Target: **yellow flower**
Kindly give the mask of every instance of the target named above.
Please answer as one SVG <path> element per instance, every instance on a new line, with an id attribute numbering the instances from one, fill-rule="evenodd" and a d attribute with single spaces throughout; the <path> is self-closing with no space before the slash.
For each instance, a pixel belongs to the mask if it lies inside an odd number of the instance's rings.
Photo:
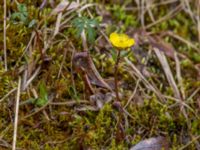
<path id="1" fill-rule="evenodd" d="M 120 34 L 113 32 L 112 34 L 111 32 L 109 39 L 113 46 L 118 47 L 116 48 L 121 48 L 123 49 L 128 48 L 134 45 L 135 43 L 134 39 L 129 37 L 128 35 L 124 34 Z"/>

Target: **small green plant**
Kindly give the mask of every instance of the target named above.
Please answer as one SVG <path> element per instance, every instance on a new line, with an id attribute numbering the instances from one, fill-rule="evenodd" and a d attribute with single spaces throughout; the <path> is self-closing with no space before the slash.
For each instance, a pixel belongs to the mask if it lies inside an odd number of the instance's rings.
<path id="1" fill-rule="evenodd" d="M 95 28 L 99 27 L 99 21 L 98 23 L 97 19 L 89 19 L 86 17 L 77 17 L 79 18 L 75 18 L 72 23 L 73 25 L 76 29 L 77 37 L 80 37 L 82 32 L 85 32 L 88 40 L 91 44 L 92 43 L 95 41 L 96 34 L 96 32 Z"/>
<path id="2" fill-rule="evenodd" d="M 35 106 L 40 107 L 44 106 L 48 101 L 48 95 L 47 91 L 46 86 L 43 81 L 41 83 L 40 81 L 39 88 L 39 94 L 38 98 L 31 98 L 25 101 L 21 102 L 20 106 L 21 105 L 30 104 L 34 104 Z"/>
<path id="3" fill-rule="evenodd" d="M 18 3 L 17 5 L 17 9 L 18 11 L 13 13 L 11 16 L 11 19 L 14 24 L 22 23 L 22 24 L 26 25 L 30 28 L 32 28 L 34 25 L 35 27 L 36 21 L 35 19 L 32 19 L 30 22 L 28 18 L 28 13 L 27 8 L 25 4 L 22 4 Z"/>
<path id="4" fill-rule="evenodd" d="M 45 105 L 48 101 L 48 95 L 46 87 L 44 83 L 45 82 L 41 82 L 39 85 L 39 98 L 37 98 L 34 104 L 37 106 L 41 107 Z"/>
<path id="5" fill-rule="evenodd" d="M 28 19 L 28 15 L 27 8 L 25 4 L 17 4 L 17 8 L 18 12 L 13 13 L 11 17 L 11 20 L 15 22 L 13 23 L 23 22 L 21 23 L 26 23 Z"/>

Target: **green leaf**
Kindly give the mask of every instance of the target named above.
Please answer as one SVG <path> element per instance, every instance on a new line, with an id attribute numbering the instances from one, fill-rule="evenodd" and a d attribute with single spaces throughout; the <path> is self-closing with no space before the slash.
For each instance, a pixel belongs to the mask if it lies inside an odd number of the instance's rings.
<path id="1" fill-rule="evenodd" d="M 18 4 L 17 7 L 18 11 L 21 12 L 27 12 L 27 8 L 25 4 Z"/>
<path id="2" fill-rule="evenodd" d="M 39 86 L 39 98 L 36 100 L 35 105 L 39 106 L 40 107 L 44 106 L 48 101 L 48 96 L 45 84 L 43 83 L 45 82 L 41 82 Z"/>
<path id="3" fill-rule="evenodd" d="M 81 27 L 77 28 L 76 32 L 76 36 L 79 37 L 80 37 L 82 32 L 83 32 L 84 28 L 84 26 L 79 26 Z"/>
<path id="4" fill-rule="evenodd" d="M 19 12 L 15 12 L 17 13 L 13 13 L 11 16 L 11 20 L 15 23 L 20 22 L 26 23 L 27 22 L 27 18 L 28 17 L 24 16 L 25 15 Z"/>
<path id="5" fill-rule="evenodd" d="M 82 32 L 84 29 L 84 25 L 81 19 L 79 18 L 77 18 L 72 21 L 72 25 L 76 28 L 76 36 L 79 37 L 80 37 Z"/>
<path id="6" fill-rule="evenodd" d="M 89 27 L 87 30 L 88 35 L 88 39 L 89 43 L 93 43 L 95 41 L 96 31 L 95 32 L 94 28 Z"/>
<path id="7" fill-rule="evenodd" d="M 72 22 L 72 24 L 76 29 L 77 37 L 80 37 L 81 34 L 84 30 L 86 33 L 86 35 L 89 42 L 92 43 L 95 41 L 96 33 L 96 32 L 95 28 L 99 26 L 99 22 L 95 19 L 89 19 L 85 17 L 77 17 L 79 18 L 75 18 Z"/>
<path id="8" fill-rule="evenodd" d="M 32 19 L 28 26 L 28 28 L 31 28 L 35 26 L 37 22 L 34 18 L 33 21 Z"/>
<path id="9" fill-rule="evenodd" d="M 21 13 L 17 12 L 15 14 L 14 12 L 11 16 L 11 20 L 16 21 L 16 20 L 20 20 L 21 16 Z"/>
<path id="10" fill-rule="evenodd" d="M 112 49 L 111 50 L 111 54 L 114 61 L 116 62 L 117 58 L 117 55 L 116 50 Z"/>
<path id="11" fill-rule="evenodd" d="M 99 23 L 96 19 L 92 19 L 88 21 L 89 26 L 92 27 L 99 27 Z"/>
<path id="12" fill-rule="evenodd" d="M 128 56 L 131 52 L 131 50 L 126 51 L 126 50 L 122 51 L 121 50 L 120 57 L 122 58 Z"/>
<path id="13" fill-rule="evenodd" d="M 24 15 L 24 17 L 28 18 L 28 12 L 22 12 L 20 13 Z"/>
<path id="14" fill-rule="evenodd" d="M 44 106 L 47 102 L 45 99 L 39 98 L 35 101 L 35 105 L 39 107 L 40 107 Z"/>
<path id="15" fill-rule="evenodd" d="M 72 98 L 76 100 L 79 100 L 80 98 L 77 92 L 75 87 L 71 86 L 70 86 L 68 90 L 69 93 Z"/>
<path id="16" fill-rule="evenodd" d="M 195 52 L 192 56 L 192 59 L 197 63 L 199 63 L 200 61 L 200 54 L 196 53 Z"/>
<path id="17" fill-rule="evenodd" d="M 48 99 L 48 97 L 46 87 L 43 81 L 42 81 L 39 86 L 39 89 L 40 97 L 44 99 Z"/>
<path id="18" fill-rule="evenodd" d="M 27 17 L 23 14 L 21 12 L 20 17 L 20 21 L 22 21 L 24 23 L 28 22 L 27 21 Z"/>
<path id="19" fill-rule="evenodd" d="M 15 22 L 14 23 L 22 22 L 23 24 L 27 24 L 28 22 L 28 15 L 27 8 L 25 4 L 17 4 L 17 6 L 18 12 L 13 13 L 11 16 L 11 20 Z"/>
<path id="20" fill-rule="evenodd" d="M 20 102 L 20 106 L 28 104 L 34 104 L 37 99 L 34 98 L 30 98 L 30 99 Z"/>

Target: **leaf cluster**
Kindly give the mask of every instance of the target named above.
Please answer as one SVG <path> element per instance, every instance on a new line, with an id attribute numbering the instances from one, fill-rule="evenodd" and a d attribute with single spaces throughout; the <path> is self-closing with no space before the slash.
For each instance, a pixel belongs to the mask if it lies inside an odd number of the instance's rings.
<path id="1" fill-rule="evenodd" d="M 88 40 L 91 44 L 92 43 L 95 41 L 96 33 L 96 32 L 95 28 L 99 27 L 99 23 L 97 19 L 90 19 L 86 17 L 77 17 L 79 18 L 75 18 L 72 23 L 73 25 L 76 29 L 76 36 L 79 37 L 81 36 L 82 32 L 85 32 Z"/>
<path id="2" fill-rule="evenodd" d="M 17 12 L 12 13 L 11 17 L 11 21 L 15 24 L 21 23 L 28 26 L 30 28 L 31 28 L 36 24 L 36 20 L 34 19 L 30 21 L 29 21 L 28 17 L 28 13 L 27 8 L 25 4 L 18 3 L 17 6 Z"/>

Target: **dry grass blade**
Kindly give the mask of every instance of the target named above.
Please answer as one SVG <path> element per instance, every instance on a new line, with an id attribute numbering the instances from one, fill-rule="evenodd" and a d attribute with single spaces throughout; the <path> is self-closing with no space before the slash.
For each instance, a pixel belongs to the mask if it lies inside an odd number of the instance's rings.
<path id="1" fill-rule="evenodd" d="M 56 26 L 55 25 L 54 35 L 52 36 L 56 36 L 59 31 L 59 29 L 61 21 L 62 16 L 62 12 L 60 12 L 57 17 Z"/>
<path id="2" fill-rule="evenodd" d="M 84 106 L 83 106 L 75 108 L 75 110 L 79 112 L 90 111 L 98 111 L 100 110 L 96 107 L 92 106 L 86 106 L 88 105 Z"/>
<path id="3" fill-rule="evenodd" d="M 175 50 L 173 46 L 171 44 L 167 43 L 160 39 L 161 38 L 156 36 L 152 37 L 148 36 L 150 37 L 148 37 L 151 45 L 156 48 L 163 52 L 164 52 L 164 54 L 170 58 L 175 59 L 174 56 Z"/>
<path id="4" fill-rule="evenodd" d="M 73 100 L 69 100 L 71 101 L 63 102 L 51 102 L 48 104 L 53 105 L 64 105 L 68 107 L 69 107 L 79 104 L 88 104 L 90 103 L 86 100 L 78 100 L 80 101 Z"/>
<path id="5" fill-rule="evenodd" d="M 171 105 L 171 106 L 168 107 L 171 108 L 177 105 L 180 105 L 180 100 L 176 98 L 170 96 L 166 96 L 166 94 L 164 97 L 169 100 L 172 100 L 176 102 L 176 103 Z M 196 116 L 194 109 L 187 104 L 182 101 L 181 104 L 187 108 L 189 110 L 198 118 L 199 118 L 197 114 Z"/>
<path id="6" fill-rule="evenodd" d="M 40 72 L 41 66 L 39 66 L 35 71 L 34 73 L 29 79 L 23 86 L 22 90 L 25 90 L 28 86 L 34 79 L 38 74 Z"/>
<path id="7" fill-rule="evenodd" d="M 145 18 L 144 20 L 145 16 L 144 18 L 145 12 L 145 6 L 144 8 L 145 4 L 145 0 L 141 0 L 141 9 L 140 16 L 141 24 L 144 29 L 145 25 Z"/>
<path id="8" fill-rule="evenodd" d="M 8 97 L 14 92 L 18 89 L 17 88 L 13 88 L 15 89 L 10 90 L 7 94 L 0 99 L 0 102 L 4 101 L 7 97 Z"/>
<path id="9" fill-rule="evenodd" d="M 62 1 L 52 12 L 52 14 L 58 14 L 57 17 L 56 25 L 55 27 L 54 34 L 53 36 L 57 35 L 59 31 L 59 29 L 62 25 L 61 24 L 61 20 L 64 19 L 65 15 L 69 13 L 65 13 L 63 16 L 63 12 L 65 9 L 69 11 L 69 10 L 71 11 L 75 11 L 75 8 L 76 10 L 79 6 L 79 3 L 75 2 Z"/>
<path id="10" fill-rule="evenodd" d="M 60 77 L 62 70 L 66 57 L 66 56 L 68 49 L 64 49 L 64 51 L 63 56 L 64 56 L 62 61 L 60 67 L 57 77 L 57 78 L 61 78 Z"/>
<path id="11" fill-rule="evenodd" d="M 200 44 L 200 1 L 199 0 L 195 1 L 197 2 L 197 28 L 199 41 Z"/>
<path id="12" fill-rule="evenodd" d="M 31 34 L 31 36 L 29 41 L 26 47 L 21 56 L 20 58 L 19 56 L 19 60 L 18 58 L 16 65 L 13 67 L 16 68 L 17 66 L 17 65 L 22 59 L 27 52 L 31 45 L 33 40 L 34 39 L 36 34 L 34 30 Z"/>
<path id="13" fill-rule="evenodd" d="M 153 0 L 150 0 L 146 1 L 147 10 L 152 22 L 155 22 L 155 18 L 152 11 L 150 6 L 153 4 Z"/>
<path id="14" fill-rule="evenodd" d="M 164 1 L 163 1 L 155 3 L 156 2 L 152 3 L 150 4 L 152 5 L 146 5 L 146 9 L 153 8 L 154 7 L 158 7 L 164 5 L 173 4 L 171 3 L 175 3 L 180 0 L 166 0 Z M 130 10 L 140 10 L 140 7 L 135 8 L 137 7 L 128 7 L 124 9 L 129 11 Z M 138 6 L 138 2 L 140 1 L 136 0 L 135 1 Z M 146 3 L 148 3 L 147 1 Z"/>
<path id="15" fill-rule="evenodd" d="M 69 2 L 65 0 L 61 1 L 56 7 L 56 8 L 53 9 L 51 13 L 51 15 L 54 15 L 58 13 L 63 12 L 66 8 L 68 10 L 77 8 L 79 5 L 79 3 L 75 2 Z"/>
<path id="16" fill-rule="evenodd" d="M 7 7 L 6 0 L 4 0 L 4 32 L 3 36 L 4 42 L 4 62 L 5 70 L 6 72 L 8 68 L 7 67 L 7 51 L 6 38 L 6 22 L 7 16 L 6 18 L 7 14 L 6 16 L 7 12 L 6 7 Z"/>
<path id="17" fill-rule="evenodd" d="M 140 80 L 138 80 L 136 84 L 135 88 L 132 94 L 129 98 L 126 104 L 123 108 L 126 109 L 126 108 L 134 97 L 137 91 L 139 84 Z"/>
<path id="18" fill-rule="evenodd" d="M 148 25 L 144 27 L 147 29 L 148 29 L 156 25 L 157 24 L 162 22 L 168 19 L 173 17 L 174 16 L 179 12 L 181 11 L 182 5 L 178 5 L 177 7 L 170 12 L 165 16 Z"/>
<path id="19" fill-rule="evenodd" d="M 149 15 L 152 22 L 154 23 L 155 21 L 153 14 L 151 10 L 152 7 L 151 6 L 153 5 L 153 1 L 151 0 L 147 1 L 145 0 L 141 0 L 141 3 L 140 1 L 136 1 L 136 3 L 138 6 L 138 10 L 140 10 L 139 12 L 139 16 L 141 23 L 142 27 L 145 28 L 145 14 L 147 11 Z"/>
<path id="20" fill-rule="evenodd" d="M 136 73 L 137 77 L 141 79 L 144 83 L 144 85 L 155 93 L 160 99 L 160 100 L 165 101 L 165 99 L 158 89 L 150 83 L 149 82 L 142 74 L 133 63 L 126 58 L 125 59 L 125 60 L 129 67 Z"/>
<path id="21" fill-rule="evenodd" d="M 19 106 L 20 95 L 21 83 L 21 77 L 19 77 L 18 86 L 16 99 L 15 114 L 14 128 L 13 139 L 12 150 L 15 150 L 16 148 L 17 135 L 18 121 Z"/>
<path id="22" fill-rule="evenodd" d="M 183 106 L 184 103 L 179 90 L 177 86 L 172 73 L 166 58 L 163 52 L 159 51 L 159 49 L 155 48 L 154 49 L 154 50 L 161 64 L 164 71 L 169 84 L 173 90 L 174 94 L 174 96 L 178 99 L 179 99 L 180 104 L 180 108 L 186 119 L 188 120 L 188 116 L 184 108 L 184 104 Z"/>
<path id="23" fill-rule="evenodd" d="M 41 107 L 37 109 L 33 112 L 27 115 L 20 120 L 20 121 L 28 118 L 32 116 L 45 109 L 55 97 L 55 94 L 53 93 L 49 96 L 48 101 L 48 102 L 44 105 Z"/>
<path id="24" fill-rule="evenodd" d="M 78 11 L 78 13 L 80 13 L 84 10 L 90 7 L 94 6 L 98 6 L 99 5 L 94 3 L 91 3 L 87 4 L 81 7 Z"/>
<path id="25" fill-rule="evenodd" d="M 185 44 L 187 44 L 187 45 L 195 50 L 200 53 L 200 49 L 197 47 L 191 42 L 185 39 L 174 33 L 170 31 L 169 30 L 166 34 L 176 39 Z"/>
<path id="26" fill-rule="evenodd" d="M 0 139 L 0 150 L 1 148 L 4 149 L 1 147 L 10 148 L 11 150 L 12 146 L 13 145 L 11 145 L 6 141 L 2 139 Z"/>
<path id="27" fill-rule="evenodd" d="M 188 13 L 192 21 L 195 22 L 194 16 L 190 6 L 190 3 L 189 2 L 191 1 L 187 0 L 182 0 L 181 3 L 182 1 L 182 5 L 185 12 Z"/>
<path id="28" fill-rule="evenodd" d="M 197 95 L 200 90 L 200 87 L 198 88 L 188 97 L 186 101 L 188 101 L 192 100 L 192 98 L 196 95 Z"/>
<path id="29" fill-rule="evenodd" d="M 160 62 L 165 73 L 166 77 L 168 81 L 168 82 L 172 88 L 174 92 L 174 96 L 179 99 L 181 100 L 181 96 L 179 90 L 173 77 L 173 75 L 170 68 L 166 58 L 163 52 L 162 53 L 159 49 L 155 48 L 154 49 L 154 50 Z"/>
<path id="30" fill-rule="evenodd" d="M 178 58 L 176 51 L 174 55 L 174 56 L 176 64 L 176 72 L 177 76 L 178 84 L 180 88 L 180 90 L 183 100 L 185 99 L 185 93 L 182 79 L 181 73 L 181 69 L 180 62 Z"/>
<path id="31" fill-rule="evenodd" d="M 196 137 L 192 139 L 193 140 L 189 142 L 185 145 L 178 150 L 185 150 L 188 146 L 189 148 L 189 144 L 190 145 L 196 141 L 200 138 L 200 134 L 199 136 L 196 136 Z"/>

